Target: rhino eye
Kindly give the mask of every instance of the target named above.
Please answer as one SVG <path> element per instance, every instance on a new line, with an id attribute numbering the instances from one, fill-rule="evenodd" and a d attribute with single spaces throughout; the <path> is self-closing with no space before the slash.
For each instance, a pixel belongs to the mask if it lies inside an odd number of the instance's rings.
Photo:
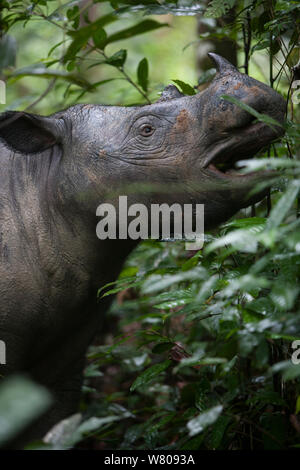
<path id="1" fill-rule="evenodd" d="M 141 126 L 140 130 L 140 134 L 145 137 L 149 137 L 150 136 L 154 133 L 155 129 L 151 125 L 147 124 L 146 124 L 142 126 Z"/>

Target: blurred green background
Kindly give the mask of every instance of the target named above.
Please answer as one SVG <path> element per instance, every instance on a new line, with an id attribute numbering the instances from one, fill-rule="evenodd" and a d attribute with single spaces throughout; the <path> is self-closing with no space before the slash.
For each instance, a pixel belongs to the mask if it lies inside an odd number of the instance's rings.
<path id="1" fill-rule="evenodd" d="M 195 16 L 153 15 L 154 20 L 170 25 L 158 30 L 112 44 L 107 46 L 107 53 L 111 56 L 121 48 L 128 49 L 128 54 L 126 66 L 132 79 L 136 80 L 137 63 L 146 56 L 149 62 L 150 96 L 152 100 L 157 99 L 160 91 L 175 78 L 194 85 L 198 82 L 195 64 L 195 48 L 194 44 L 188 45 L 196 40 L 196 27 L 197 21 Z M 49 57 L 48 51 L 65 38 L 65 32 L 56 26 L 42 19 L 35 19 L 24 26 L 20 23 L 15 24 L 10 31 L 17 41 L 17 56 L 16 65 L 18 69 L 33 64 L 41 63 L 59 57 L 63 50 L 63 46 L 56 48 Z M 95 51 L 83 63 L 80 72 L 88 81 L 92 83 L 112 78 L 117 78 L 116 82 L 103 84 L 93 93 L 89 93 L 81 98 L 79 102 L 89 102 L 113 105 L 117 104 L 128 105 L 141 101 L 141 96 L 120 74 L 114 67 L 105 64 L 86 70 L 90 65 L 102 59 Z M 7 86 L 7 109 L 23 109 L 41 95 L 47 86 L 49 79 L 44 79 L 32 77 L 24 77 L 18 81 Z M 56 83 L 52 91 L 34 108 L 35 112 L 46 114 L 51 113 L 74 103 L 74 96 L 64 97 L 65 83 L 61 81 Z M 126 28 L 144 19 L 143 13 L 135 13 L 134 17 L 127 15 L 117 22 L 107 26 L 106 30 L 109 35 L 119 29 L 121 22 L 122 28 Z M 95 5 L 93 13 L 96 16 L 113 11 L 107 4 Z"/>

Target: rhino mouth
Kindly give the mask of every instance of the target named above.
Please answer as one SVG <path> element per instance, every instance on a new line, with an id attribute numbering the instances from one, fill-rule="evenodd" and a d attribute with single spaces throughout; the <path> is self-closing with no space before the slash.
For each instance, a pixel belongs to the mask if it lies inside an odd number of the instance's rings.
<path id="1" fill-rule="evenodd" d="M 205 163 L 205 168 L 211 172 L 216 176 L 220 178 L 246 178 L 261 173 L 258 171 L 245 174 L 241 165 L 237 166 L 237 163 L 243 160 L 252 158 L 261 150 L 269 145 L 274 138 L 273 132 L 270 132 L 270 127 L 262 122 L 257 122 L 253 116 L 250 123 L 243 127 L 238 127 L 232 131 L 230 136 L 226 137 L 222 143 L 216 146 L 213 152 L 209 153 Z"/>

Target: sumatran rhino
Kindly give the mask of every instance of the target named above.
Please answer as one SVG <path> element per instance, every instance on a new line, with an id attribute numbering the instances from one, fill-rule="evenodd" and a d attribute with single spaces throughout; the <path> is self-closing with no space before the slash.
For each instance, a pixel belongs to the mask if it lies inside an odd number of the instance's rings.
<path id="1" fill-rule="evenodd" d="M 217 68 L 216 77 L 207 89 L 193 96 L 184 96 L 172 85 L 167 87 L 156 103 L 139 107 L 127 107 L 92 105 L 76 105 L 47 117 L 20 112 L 6 112 L 0 116 L 0 146 L 1 150 L 0 187 L 0 339 L 6 343 L 7 364 L 0 366 L 1 376 L 24 371 L 36 381 L 48 387 L 55 397 L 54 406 L 34 430 L 40 437 L 53 424 L 73 413 L 78 405 L 86 350 L 96 332 L 101 328 L 101 320 L 111 301 L 104 299 L 97 303 L 97 289 L 116 279 L 124 261 L 137 242 L 133 240 L 100 240 L 96 235 L 96 210 L 101 202 L 114 202 L 119 194 L 128 194 L 128 204 L 140 202 L 148 206 L 152 203 L 175 202 L 182 204 L 194 202 L 205 205 L 205 228 L 213 227 L 230 217 L 238 210 L 262 198 L 262 194 L 247 200 L 248 191 L 266 174 L 239 175 L 234 169 L 235 162 L 253 155 L 283 133 L 283 127 L 256 122 L 248 112 L 220 96 L 228 94 L 282 123 L 284 119 L 285 103 L 281 96 L 267 86 L 241 73 L 221 56 L 210 54 Z M 159 189 L 143 191 L 143 186 L 159 185 Z M 138 185 L 137 191 L 127 191 Z"/>

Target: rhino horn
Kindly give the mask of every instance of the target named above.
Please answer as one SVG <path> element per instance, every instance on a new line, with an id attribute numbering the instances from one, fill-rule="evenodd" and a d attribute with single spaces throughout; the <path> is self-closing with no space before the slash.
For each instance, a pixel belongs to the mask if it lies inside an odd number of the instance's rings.
<path id="1" fill-rule="evenodd" d="M 217 54 L 211 52 L 207 54 L 212 60 L 216 67 L 217 71 L 217 75 L 221 76 L 229 74 L 231 75 L 235 74 L 235 75 L 240 73 L 231 63 L 221 56 Z"/>

